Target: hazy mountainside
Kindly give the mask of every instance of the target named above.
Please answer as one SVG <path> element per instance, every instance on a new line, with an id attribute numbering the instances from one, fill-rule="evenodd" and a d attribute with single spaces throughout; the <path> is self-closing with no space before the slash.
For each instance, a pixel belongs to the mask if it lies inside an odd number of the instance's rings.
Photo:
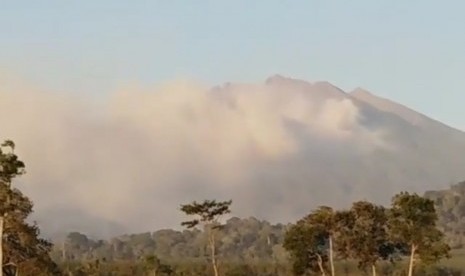
<path id="1" fill-rule="evenodd" d="M 379 110 L 394 114 L 402 118 L 410 124 L 419 128 L 433 136 L 437 137 L 446 136 L 441 138 L 454 139 L 463 143 L 463 132 L 446 125 L 436 120 L 432 119 L 405 106 L 387 99 L 376 96 L 368 91 L 361 88 L 358 88 L 349 93 L 351 97 L 368 104 Z"/>
<path id="2" fill-rule="evenodd" d="M 424 196 L 435 201 L 436 209 L 438 214 L 441 230 L 445 232 L 451 246 L 461 248 L 465 246 L 465 181 L 451 186 L 447 189 L 436 191 L 427 191 Z"/>
<path id="3" fill-rule="evenodd" d="M 407 107 L 402 105 L 383 98 L 378 97 L 365 90 L 361 88 L 358 88 L 348 94 L 353 97 L 370 105 L 382 111 L 388 112 L 396 115 L 400 117 L 405 120 L 412 125 L 424 128 L 440 126 L 445 128 L 445 126 L 440 123 L 429 118 L 424 115 L 417 112 Z"/>
<path id="4" fill-rule="evenodd" d="M 29 169 L 19 185 L 36 203 L 36 219 L 46 234 L 68 231 L 76 231 L 107 237 L 123 233 L 178 226 L 181 219 L 179 204 L 208 198 L 233 199 L 233 215 L 243 217 L 250 215 L 273 222 L 291 222 L 318 205 L 345 207 L 355 200 L 365 199 L 384 204 L 398 191 L 405 190 L 422 193 L 427 190 L 441 189 L 465 179 L 465 134 L 400 105 L 359 90 L 350 94 L 327 82 L 309 82 L 274 75 L 260 84 L 227 84 L 211 89 L 183 83 L 164 86 L 148 91 L 135 89 L 113 94 L 99 112 L 71 97 L 34 92 L 0 91 L 0 123 L 3 136 L 17 141 L 18 149 Z M 8 119 L 16 110 L 26 110 L 12 120 Z"/>
<path id="5" fill-rule="evenodd" d="M 334 112 L 333 117 L 337 117 L 340 110 L 352 104 L 357 107 L 354 122 L 338 121 L 337 128 L 347 131 L 347 139 L 330 140 L 335 137 L 318 137 L 319 133 L 313 133 L 302 140 L 301 152 L 294 157 L 291 164 L 285 167 L 290 175 L 305 176 L 287 181 L 286 189 L 299 189 L 300 198 L 307 197 L 311 201 L 329 200 L 330 204 L 345 204 L 351 199 L 369 198 L 384 203 L 396 191 L 404 189 L 422 192 L 428 189 L 436 189 L 459 181 L 465 177 L 463 152 L 465 154 L 465 134 L 400 105 L 359 90 L 349 94 L 326 82 L 311 83 L 276 76 L 267 80 L 267 85 L 284 93 L 302 93 L 305 99 L 320 108 L 331 101 L 349 103 L 345 106 L 331 106 L 330 110 Z M 360 146 L 358 139 L 366 138 L 365 145 L 371 145 L 368 149 Z M 352 115 L 346 113 L 342 116 Z M 319 139 L 324 140 L 323 144 Z M 285 190 L 280 191 L 285 194 Z"/>

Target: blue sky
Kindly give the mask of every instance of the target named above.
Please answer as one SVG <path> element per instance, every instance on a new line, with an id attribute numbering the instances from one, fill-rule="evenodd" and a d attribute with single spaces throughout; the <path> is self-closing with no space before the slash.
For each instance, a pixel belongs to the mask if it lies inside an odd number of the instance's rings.
<path id="1" fill-rule="evenodd" d="M 115 90 L 121 84 L 135 81 L 147 84 L 187 77 L 214 85 L 227 81 L 258 82 L 275 73 L 310 80 L 327 80 L 347 91 L 361 85 L 377 94 L 397 101 L 461 129 L 465 129 L 465 76 L 465 16 L 465 1 L 395 1 L 352 0 L 346 1 L 223 0 L 204 0 L 124 1 L 112 0 L 84 1 L 42 0 L 38 1 L 0 1 L 0 71 L 16 74 L 47 89 L 100 96 Z"/>

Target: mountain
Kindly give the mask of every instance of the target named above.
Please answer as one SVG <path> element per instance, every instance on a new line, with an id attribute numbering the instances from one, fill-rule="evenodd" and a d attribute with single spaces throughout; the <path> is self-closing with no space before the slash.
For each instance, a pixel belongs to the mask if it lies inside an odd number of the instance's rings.
<path id="1" fill-rule="evenodd" d="M 308 147 L 301 152 L 305 157 L 287 168 L 292 176 L 294 171 L 306 171 L 304 179 L 297 179 L 289 182 L 286 188 L 300 190 L 299 199 L 307 196 L 310 202 L 316 201 L 320 204 L 346 204 L 349 199 L 359 199 L 366 198 L 387 204 L 391 195 L 401 190 L 407 190 L 422 193 L 426 190 L 442 188 L 465 179 L 465 133 L 441 123 L 400 104 L 377 96 L 360 88 L 348 93 L 327 82 L 310 83 L 281 76 L 274 76 L 266 80 L 266 85 L 287 94 L 299 91 L 307 95 L 307 100 L 322 105 L 330 101 L 348 101 L 358 108 L 357 122 L 351 130 L 356 133 L 356 127 L 378 134 L 384 146 L 375 147 L 370 151 L 362 151 L 358 149 L 354 140 L 350 140 L 345 145 L 343 141 L 332 142 L 326 139 L 329 145 L 317 148 L 310 142 Z M 324 192 L 316 191 L 315 186 L 320 187 Z"/>
<path id="2" fill-rule="evenodd" d="M 438 224 L 440 228 L 446 235 L 448 242 L 452 248 L 463 248 L 465 245 L 465 181 L 457 184 L 452 185 L 447 189 L 436 191 L 428 191 L 425 193 L 425 197 L 434 200 L 439 220 Z"/>
<path id="3" fill-rule="evenodd" d="M 404 190 L 422 194 L 427 190 L 440 190 L 465 179 L 465 133 L 430 118 L 404 106 L 362 89 L 347 92 L 328 82 L 312 82 L 275 75 L 259 83 L 227 83 L 210 89 L 187 83 L 176 83 L 152 89 L 135 88 L 112 94 L 96 113 L 89 100 L 64 95 L 0 91 L 0 114 L 1 136 L 16 141 L 18 154 L 26 163 L 28 173 L 15 184 L 34 201 L 37 221 L 46 234 L 79 231 L 95 237 L 115 235 L 124 232 L 140 232 L 169 227 L 180 228 L 179 223 L 184 218 L 179 210 L 179 204 L 206 199 L 233 200 L 232 211 L 234 216 L 244 217 L 253 216 L 273 222 L 293 222 L 321 204 L 342 208 L 357 200 L 365 199 L 383 204 L 388 204 L 392 195 Z M 20 110 L 14 121 L 9 119 Z"/>
<path id="4" fill-rule="evenodd" d="M 443 134 L 451 136 L 462 136 L 463 132 L 446 125 L 442 123 L 432 119 L 423 114 L 417 112 L 403 105 L 384 98 L 379 97 L 362 88 L 357 88 L 349 93 L 352 97 L 356 99 L 372 106 L 382 111 L 390 113 L 396 115 L 400 117 L 409 123 L 414 126 L 422 129 L 426 131 L 430 131 L 433 135 L 436 131 L 436 134 Z"/>

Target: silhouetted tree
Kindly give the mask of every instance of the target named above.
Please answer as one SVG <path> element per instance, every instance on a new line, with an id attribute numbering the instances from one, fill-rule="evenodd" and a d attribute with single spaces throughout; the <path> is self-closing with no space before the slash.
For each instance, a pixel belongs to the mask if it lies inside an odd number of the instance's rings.
<path id="1" fill-rule="evenodd" d="M 181 205 L 181 211 L 190 216 L 195 216 L 196 218 L 192 220 L 183 222 L 180 224 L 189 228 L 193 228 L 201 224 L 207 233 L 208 242 L 210 249 L 211 258 L 211 262 L 214 273 L 215 276 L 219 276 L 216 256 L 215 235 L 217 230 L 219 230 L 222 226 L 219 222 L 219 218 L 224 215 L 230 213 L 230 206 L 232 203 L 231 199 L 228 201 L 218 202 L 215 200 L 205 200 L 204 202 L 198 203 L 195 201 L 189 204 Z"/>

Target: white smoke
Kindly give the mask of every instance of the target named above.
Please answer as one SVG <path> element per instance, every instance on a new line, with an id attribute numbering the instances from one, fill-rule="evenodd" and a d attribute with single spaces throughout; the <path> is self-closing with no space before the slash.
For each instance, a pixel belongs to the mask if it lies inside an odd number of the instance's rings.
<path id="1" fill-rule="evenodd" d="M 17 145 L 17 152 L 27 165 L 27 173 L 17 184 L 34 200 L 39 222 L 50 228 L 70 227 L 64 224 L 71 222 L 82 230 L 96 230 L 99 226 L 86 221 L 87 217 L 124 226 L 130 231 L 141 231 L 178 225 L 181 217 L 178 208 L 180 203 L 210 198 L 233 199 L 233 210 L 236 215 L 257 215 L 267 218 L 285 220 L 292 217 L 300 207 L 308 203 L 301 184 L 291 187 L 292 182 L 304 183 L 308 174 L 303 167 L 293 165 L 309 149 L 334 145 L 350 145 L 352 151 L 362 154 L 385 144 L 382 132 L 369 130 L 360 123 L 361 113 L 349 98 L 330 97 L 313 101 L 312 94 L 301 90 L 265 84 L 231 85 L 216 89 L 194 83 L 180 81 L 150 88 L 130 87 L 115 92 L 102 104 L 95 104 L 92 98 L 69 94 L 44 92 L 37 88 L 20 85 L 18 81 L 4 80 L 0 84 L 0 139 L 13 139 Z M 338 197 L 342 192 L 329 195 L 322 191 L 315 191 L 314 195 Z"/>

